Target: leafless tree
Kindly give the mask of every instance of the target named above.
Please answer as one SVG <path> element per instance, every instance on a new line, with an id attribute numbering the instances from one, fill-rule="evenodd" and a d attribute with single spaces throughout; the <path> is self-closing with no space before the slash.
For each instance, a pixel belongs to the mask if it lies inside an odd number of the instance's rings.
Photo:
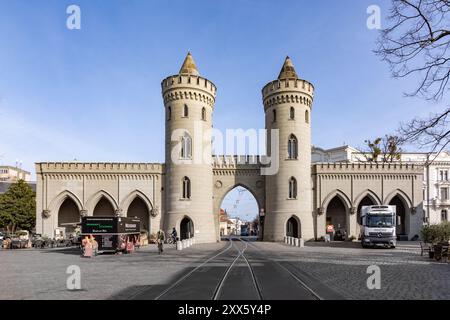
<path id="1" fill-rule="evenodd" d="M 441 99 L 447 90 L 450 77 L 450 0 L 392 0 L 392 6 L 388 20 L 392 25 L 381 31 L 381 35 L 378 41 L 378 48 L 376 52 L 382 59 L 388 63 L 395 78 L 402 78 L 416 74 L 422 79 L 417 88 L 407 95 L 412 96 L 418 95 L 427 99 Z"/>
<path id="2" fill-rule="evenodd" d="M 389 64 L 392 74 L 396 78 L 405 78 L 411 76 L 417 76 L 420 80 L 416 89 L 405 96 L 416 96 L 427 100 L 442 101 L 446 96 L 450 88 L 449 82 L 450 78 L 450 0 L 392 0 L 392 6 L 387 20 L 390 26 L 382 31 L 378 43 L 378 49 L 376 53 Z M 399 131 L 402 141 L 409 143 L 415 143 L 422 148 L 426 148 L 432 152 L 441 151 L 450 143 L 450 131 L 449 120 L 450 108 L 446 107 L 441 113 L 433 114 L 424 119 L 416 118 L 409 122 L 401 124 Z"/>

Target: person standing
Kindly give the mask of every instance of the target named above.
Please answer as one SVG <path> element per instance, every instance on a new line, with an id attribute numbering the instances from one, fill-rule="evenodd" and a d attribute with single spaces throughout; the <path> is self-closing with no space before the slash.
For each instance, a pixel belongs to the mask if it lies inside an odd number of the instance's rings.
<path id="1" fill-rule="evenodd" d="M 161 229 L 160 229 L 157 234 L 157 238 L 158 252 L 160 255 L 163 251 L 163 244 L 165 240 L 165 234 L 163 230 Z"/>
<path id="2" fill-rule="evenodd" d="M 175 227 L 174 226 L 171 234 L 172 240 L 173 238 L 173 243 L 177 244 L 175 243 L 178 241 L 177 232 Z"/>
<path id="3" fill-rule="evenodd" d="M 331 223 L 329 223 L 326 228 L 326 232 L 329 237 L 330 242 L 334 241 L 335 231 L 334 225 Z"/>

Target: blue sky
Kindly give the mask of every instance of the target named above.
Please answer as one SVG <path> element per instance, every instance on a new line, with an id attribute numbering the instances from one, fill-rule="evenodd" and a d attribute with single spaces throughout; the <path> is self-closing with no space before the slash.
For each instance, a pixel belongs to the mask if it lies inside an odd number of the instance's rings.
<path id="1" fill-rule="evenodd" d="M 365 139 L 395 131 L 401 121 L 439 109 L 442 105 L 403 97 L 403 92 L 412 90 L 418 79 L 392 80 L 386 65 L 373 54 L 377 32 L 366 27 L 367 7 L 373 4 L 380 5 L 382 16 L 386 16 L 390 1 L 364 0 L 317 1 L 207 0 L 185 1 L 102 0 L 46 0 L 34 1 L 0 0 L 0 163 L 11 164 L 20 159 L 25 170 L 34 171 L 34 161 L 119 161 L 164 162 L 164 112 L 160 89 L 160 81 L 168 75 L 177 73 L 187 51 L 191 50 L 201 74 L 214 82 L 219 89 L 214 116 L 214 127 L 223 130 L 230 128 L 262 128 L 265 123 L 260 90 L 266 83 L 276 78 L 286 55 L 292 58 L 299 76 L 313 82 L 316 88 L 316 97 L 312 111 L 313 145 L 329 148 L 347 144 L 359 147 Z M 75 3 L 81 7 L 81 30 L 67 30 L 66 25 L 66 7 Z"/>

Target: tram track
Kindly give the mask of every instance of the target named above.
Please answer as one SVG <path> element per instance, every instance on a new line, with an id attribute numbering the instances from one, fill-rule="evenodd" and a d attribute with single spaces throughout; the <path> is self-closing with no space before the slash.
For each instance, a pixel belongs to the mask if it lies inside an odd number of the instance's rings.
<path id="1" fill-rule="evenodd" d="M 245 251 L 247 250 L 248 246 L 248 242 L 243 241 L 239 237 L 238 239 L 245 247 L 241 250 L 236 246 L 239 251 L 239 254 L 230 265 L 227 269 L 220 281 L 212 298 L 212 300 L 219 300 L 222 288 L 224 285 L 230 273 L 235 266 L 239 259 L 242 258 L 244 262 L 248 269 L 254 289 L 257 295 L 258 300 L 263 300 L 263 296 L 257 281 L 255 273 L 249 261 L 245 255 Z M 234 246 L 234 240 L 233 243 Z"/>
<path id="2" fill-rule="evenodd" d="M 309 286 L 301 279 L 295 274 L 278 261 L 270 258 L 265 257 L 262 259 L 272 262 L 278 266 L 283 270 L 289 274 L 291 278 L 293 278 L 300 286 L 311 294 L 315 299 L 316 300 L 324 300 L 324 298 L 318 293 Z M 244 241 L 247 243 L 253 248 L 261 255 L 261 249 L 256 246 L 248 241 Z M 245 240 L 240 240 L 243 241 Z"/>
<path id="3" fill-rule="evenodd" d="M 268 255 L 259 246 L 238 237 L 234 238 L 230 237 L 228 245 L 216 254 L 202 262 L 186 273 L 159 293 L 151 289 L 139 291 L 129 299 L 180 300 L 284 300 L 322 300 L 335 298 L 327 289 L 316 280 L 303 273 L 293 265 L 278 261 L 276 257 Z"/>
<path id="4" fill-rule="evenodd" d="M 217 254 L 209 258 L 189 272 L 183 276 L 158 295 L 154 300 L 159 300 L 166 295 L 177 286 L 201 268 L 205 266 L 208 263 L 212 261 L 218 257 L 222 255 L 233 247 L 233 244 L 230 238 L 230 245 L 228 246 Z"/>

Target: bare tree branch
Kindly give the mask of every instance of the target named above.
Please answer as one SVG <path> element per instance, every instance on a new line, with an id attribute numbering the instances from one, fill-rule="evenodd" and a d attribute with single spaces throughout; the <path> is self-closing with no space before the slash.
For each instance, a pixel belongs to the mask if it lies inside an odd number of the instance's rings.
<path id="1" fill-rule="evenodd" d="M 420 79 L 418 87 L 406 96 L 418 96 L 432 100 L 441 100 L 449 89 L 447 85 L 450 77 L 450 57 L 449 53 L 450 43 L 450 0 L 392 0 L 392 6 L 389 17 L 387 19 L 391 26 L 381 31 L 381 35 L 378 41 L 378 49 L 374 52 L 389 64 L 392 74 L 396 78 L 402 78 L 416 74 Z"/>

